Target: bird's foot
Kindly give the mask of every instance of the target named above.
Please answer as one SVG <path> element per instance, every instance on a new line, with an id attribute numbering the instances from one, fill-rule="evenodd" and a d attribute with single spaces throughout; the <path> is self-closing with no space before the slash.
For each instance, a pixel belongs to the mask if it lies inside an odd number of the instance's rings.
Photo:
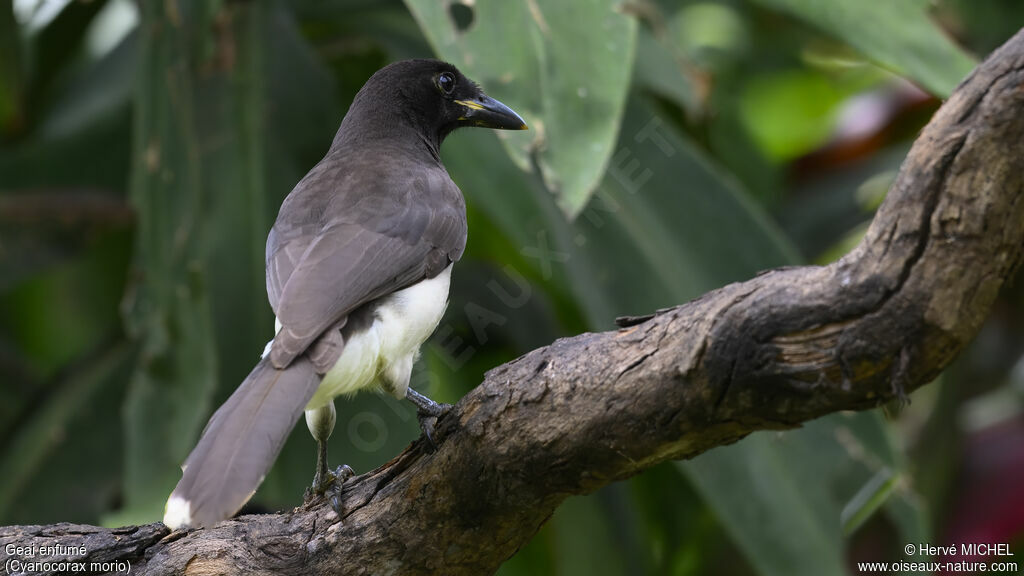
<path id="1" fill-rule="evenodd" d="M 320 497 L 326 497 L 330 503 L 333 510 L 337 513 L 339 518 L 342 516 L 341 493 L 344 482 L 356 475 L 349 465 L 339 465 L 334 471 L 326 470 L 317 472 L 315 476 L 311 487 L 307 488 L 303 498 L 306 505 Z"/>
<path id="2" fill-rule="evenodd" d="M 422 433 L 426 438 L 432 450 L 436 450 L 437 445 L 434 439 L 435 433 L 435 426 L 438 419 L 448 413 L 451 409 L 453 405 L 438 403 L 410 388 L 407 392 L 407 398 L 417 406 L 417 416 Z"/>

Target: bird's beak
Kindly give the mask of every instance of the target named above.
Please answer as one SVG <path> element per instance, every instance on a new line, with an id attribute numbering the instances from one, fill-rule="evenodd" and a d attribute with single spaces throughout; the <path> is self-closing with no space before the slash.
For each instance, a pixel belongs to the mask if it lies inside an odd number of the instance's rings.
<path id="1" fill-rule="evenodd" d="M 460 120 L 469 125 L 497 129 L 522 130 L 528 129 L 523 119 L 513 110 L 501 102 L 488 96 L 482 94 L 476 98 L 454 101 L 466 108 Z"/>

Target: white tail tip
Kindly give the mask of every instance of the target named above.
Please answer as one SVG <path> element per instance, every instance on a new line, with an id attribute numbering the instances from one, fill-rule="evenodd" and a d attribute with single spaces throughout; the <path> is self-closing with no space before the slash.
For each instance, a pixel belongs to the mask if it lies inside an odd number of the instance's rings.
<path id="1" fill-rule="evenodd" d="M 191 515 L 191 505 L 189 501 L 185 500 L 179 496 L 172 494 L 165 505 L 165 511 L 163 523 L 173 530 L 190 526 L 192 522 Z"/>

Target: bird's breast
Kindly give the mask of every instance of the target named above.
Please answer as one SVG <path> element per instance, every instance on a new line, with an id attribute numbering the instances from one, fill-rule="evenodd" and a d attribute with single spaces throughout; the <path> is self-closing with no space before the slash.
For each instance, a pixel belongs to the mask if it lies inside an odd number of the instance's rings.
<path id="1" fill-rule="evenodd" d="M 437 327 L 447 307 L 450 283 L 451 264 L 438 275 L 381 298 L 367 305 L 367 321 L 347 334 L 343 350 L 333 368 L 328 371 L 313 398 L 307 405 L 306 410 L 319 408 L 338 395 L 349 394 L 365 388 L 380 386 L 400 399 L 405 397 L 413 364 L 417 358 L 421 346 Z"/>

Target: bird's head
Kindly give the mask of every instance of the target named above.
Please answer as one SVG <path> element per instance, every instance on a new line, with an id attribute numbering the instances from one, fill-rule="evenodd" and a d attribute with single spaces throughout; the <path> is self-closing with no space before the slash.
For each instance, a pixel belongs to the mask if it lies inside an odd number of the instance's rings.
<path id="1" fill-rule="evenodd" d="M 375 124 L 379 126 L 383 123 L 409 125 L 439 145 L 446 135 L 457 128 L 470 126 L 500 129 L 523 130 L 528 128 L 522 118 L 508 106 L 486 95 L 477 84 L 463 75 L 455 66 L 438 60 L 417 59 L 397 62 L 382 68 L 369 79 L 357 95 L 346 119 L 357 114 L 375 118 Z"/>

